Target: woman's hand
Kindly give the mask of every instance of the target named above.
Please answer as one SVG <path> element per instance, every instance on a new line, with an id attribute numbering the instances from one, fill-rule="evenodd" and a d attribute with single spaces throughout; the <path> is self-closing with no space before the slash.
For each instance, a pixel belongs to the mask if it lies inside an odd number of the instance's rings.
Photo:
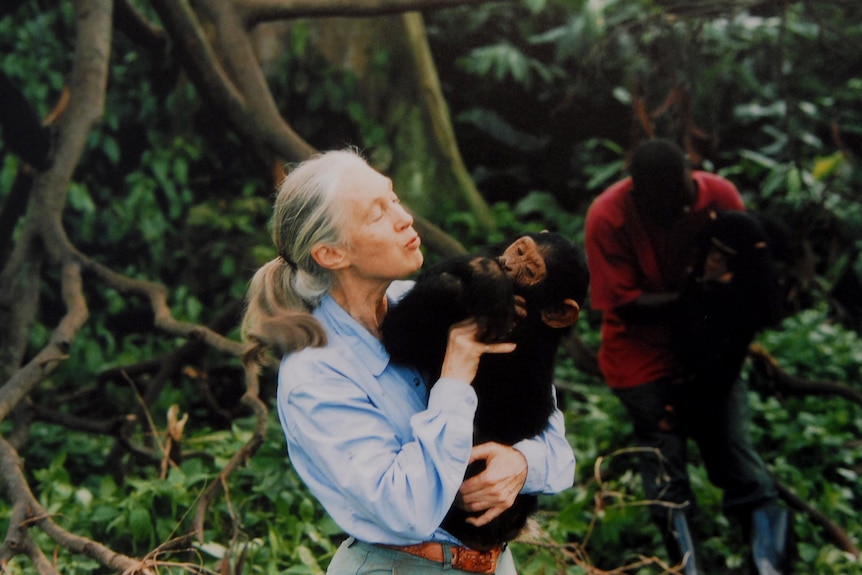
<path id="1" fill-rule="evenodd" d="M 509 353 L 515 349 L 515 344 L 507 342 L 487 344 L 477 341 L 476 337 L 479 330 L 478 325 L 472 318 L 454 325 L 450 328 L 447 348 L 441 371 L 441 377 L 452 378 L 471 384 L 475 376 L 481 356 L 485 353 Z"/>
<path id="2" fill-rule="evenodd" d="M 464 481 L 460 489 L 460 506 L 467 511 L 484 513 L 478 516 L 467 518 L 467 522 L 475 526 L 485 525 L 511 506 L 523 487 L 527 477 L 527 462 L 525 456 L 513 447 L 493 442 L 487 442 L 473 447 L 470 458 L 470 463 L 477 460 L 485 460 L 486 468 L 480 473 Z"/>

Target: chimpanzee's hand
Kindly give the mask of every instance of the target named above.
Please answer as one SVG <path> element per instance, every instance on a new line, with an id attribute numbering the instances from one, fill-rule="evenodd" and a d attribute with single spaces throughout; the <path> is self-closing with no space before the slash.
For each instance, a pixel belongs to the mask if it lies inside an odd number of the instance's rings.
<path id="1" fill-rule="evenodd" d="M 524 297 L 520 295 L 515 295 L 515 305 L 516 307 L 515 312 L 518 319 L 527 317 L 526 301 Z"/>

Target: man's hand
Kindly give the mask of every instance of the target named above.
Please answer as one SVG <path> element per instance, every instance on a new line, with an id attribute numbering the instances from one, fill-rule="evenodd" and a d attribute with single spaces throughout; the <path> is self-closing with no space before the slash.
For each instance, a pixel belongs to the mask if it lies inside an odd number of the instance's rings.
<path id="1" fill-rule="evenodd" d="M 460 489 L 461 506 L 467 511 L 482 512 L 479 516 L 467 518 L 467 522 L 475 526 L 485 525 L 511 506 L 525 483 L 527 476 L 527 461 L 523 454 L 512 447 L 491 442 L 472 447 L 470 463 L 479 460 L 485 460 L 486 468 L 481 473 L 464 481 Z"/>

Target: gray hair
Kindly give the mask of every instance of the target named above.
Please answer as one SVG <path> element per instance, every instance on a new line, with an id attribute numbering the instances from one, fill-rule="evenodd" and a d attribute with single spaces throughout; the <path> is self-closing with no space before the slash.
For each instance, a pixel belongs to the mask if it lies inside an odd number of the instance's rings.
<path id="1" fill-rule="evenodd" d="M 272 221 L 272 237 L 279 256 L 265 264 L 254 275 L 248 288 L 246 309 L 242 324 L 242 335 L 247 344 L 244 360 L 263 362 L 265 350 L 270 347 L 283 354 L 310 345 L 322 345 L 325 341 L 323 330 L 309 314 L 332 287 L 333 277 L 331 271 L 320 266 L 312 257 L 314 247 L 321 244 L 342 245 L 349 240 L 345 231 L 347 214 L 337 194 L 345 182 L 345 174 L 356 167 L 368 167 L 367 163 L 354 148 L 320 153 L 299 164 L 291 170 L 279 186 Z"/>
<path id="2" fill-rule="evenodd" d="M 272 239 L 280 256 L 294 273 L 290 275 L 290 289 L 311 308 L 315 307 L 332 286 L 332 275 L 330 271 L 319 266 L 312 257 L 312 249 L 319 244 L 341 245 L 347 240 L 344 230 L 346 214 L 336 199 L 347 171 L 358 166 L 368 167 L 366 161 L 353 149 L 323 153 L 299 165 L 281 183 L 275 203 L 272 224 Z"/>

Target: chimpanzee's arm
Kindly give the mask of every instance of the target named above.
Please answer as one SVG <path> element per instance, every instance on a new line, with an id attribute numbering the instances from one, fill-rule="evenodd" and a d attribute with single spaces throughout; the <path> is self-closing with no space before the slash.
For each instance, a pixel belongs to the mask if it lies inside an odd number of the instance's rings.
<path id="1" fill-rule="evenodd" d="M 474 316 L 485 331 L 487 341 L 502 341 L 514 321 L 514 288 L 494 260 L 471 256 L 461 256 L 445 260 L 420 275 L 413 289 L 396 305 L 389 310 L 382 326 L 383 342 L 394 362 L 413 366 L 425 371 L 434 379 L 438 376 L 446 350 L 449 329 L 453 324 Z"/>

